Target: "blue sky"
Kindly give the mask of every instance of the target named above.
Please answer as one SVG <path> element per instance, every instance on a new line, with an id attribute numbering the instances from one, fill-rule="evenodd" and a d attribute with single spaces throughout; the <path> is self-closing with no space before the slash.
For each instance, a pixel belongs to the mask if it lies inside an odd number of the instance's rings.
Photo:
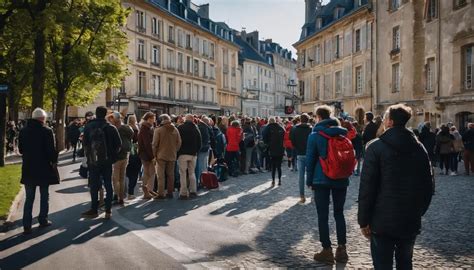
<path id="1" fill-rule="evenodd" d="M 209 3 L 210 5 L 210 16 L 212 20 L 225 22 L 231 27 L 237 30 L 241 30 L 244 26 L 248 32 L 255 30 L 259 30 L 260 38 L 272 38 L 274 42 L 277 42 L 285 48 L 291 49 L 295 54 L 295 49 L 291 46 L 299 39 L 301 28 L 304 23 L 305 9 L 305 0 L 193 0 L 192 2 L 199 5 Z M 323 3 L 328 2 L 328 0 L 323 1 Z"/>

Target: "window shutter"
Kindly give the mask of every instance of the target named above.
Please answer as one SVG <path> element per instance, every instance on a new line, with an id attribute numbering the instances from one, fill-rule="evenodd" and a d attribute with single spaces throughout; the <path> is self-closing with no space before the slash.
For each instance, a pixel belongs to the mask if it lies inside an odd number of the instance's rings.
<path id="1" fill-rule="evenodd" d="M 143 25 L 144 29 L 146 29 L 147 21 L 147 16 L 145 12 L 144 14 L 144 20 Z"/>
<path id="2" fill-rule="evenodd" d="M 328 45 L 329 53 L 328 51 L 329 61 L 330 62 L 334 59 L 333 55 L 332 46 L 332 39 L 328 40 L 329 44 Z"/>
<path id="3" fill-rule="evenodd" d="M 368 60 L 367 59 L 365 67 L 366 65 L 365 78 L 366 78 L 365 81 L 366 82 L 364 86 L 364 93 L 369 93 L 372 87 L 371 74 L 371 60 Z M 370 89 L 365 89 L 368 88 Z"/>
<path id="4" fill-rule="evenodd" d="M 367 49 L 369 49 L 370 51 L 372 44 L 372 23 L 368 23 L 370 24 L 367 24 Z"/>
<path id="5" fill-rule="evenodd" d="M 361 32 L 361 51 L 364 51 L 366 48 L 367 31 L 366 33 L 367 28 L 366 25 L 363 25 L 360 30 Z"/>
<path id="6" fill-rule="evenodd" d="M 344 96 L 351 96 L 352 94 L 352 68 L 351 63 L 346 63 L 344 67 L 343 74 L 344 79 L 343 82 L 343 92 Z"/>
<path id="7" fill-rule="evenodd" d="M 361 88 L 362 86 L 360 94 L 365 94 L 366 92 L 365 88 L 366 86 L 366 80 L 365 76 L 366 66 L 364 63 L 361 67 Z"/>

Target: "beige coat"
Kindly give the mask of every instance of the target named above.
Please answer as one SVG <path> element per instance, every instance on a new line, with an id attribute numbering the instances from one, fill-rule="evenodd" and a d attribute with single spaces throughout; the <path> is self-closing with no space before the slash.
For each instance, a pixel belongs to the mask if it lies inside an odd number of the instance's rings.
<path id="1" fill-rule="evenodd" d="M 177 153 L 181 146 L 181 137 L 177 128 L 169 121 L 165 121 L 161 127 L 155 129 L 153 139 L 152 146 L 153 154 L 156 160 L 175 161 L 177 160 Z"/>

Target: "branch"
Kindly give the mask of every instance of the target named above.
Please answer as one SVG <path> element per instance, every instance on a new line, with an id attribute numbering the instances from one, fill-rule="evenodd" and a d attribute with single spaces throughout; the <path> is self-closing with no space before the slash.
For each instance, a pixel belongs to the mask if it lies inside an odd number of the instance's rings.
<path id="1" fill-rule="evenodd" d="M 104 22 L 106 17 L 104 16 L 99 23 L 99 24 L 95 30 L 90 42 L 88 49 L 88 53 L 89 55 L 92 49 L 93 43 L 95 40 L 96 36 L 100 30 Z"/>

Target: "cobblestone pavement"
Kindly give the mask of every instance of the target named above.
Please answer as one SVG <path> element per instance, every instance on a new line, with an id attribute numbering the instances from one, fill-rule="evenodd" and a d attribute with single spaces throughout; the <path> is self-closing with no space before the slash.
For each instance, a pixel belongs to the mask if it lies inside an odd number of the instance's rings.
<path id="1" fill-rule="evenodd" d="M 281 187 L 270 188 L 269 172 L 233 178 L 224 183 L 219 191 L 203 195 L 208 203 L 201 206 L 201 211 L 214 215 L 221 215 L 231 218 L 239 224 L 239 232 L 250 241 L 244 245 L 239 243 L 225 246 L 211 254 L 217 260 L 225 260 L 238 267 L 278 267 L 301 268 L 316 268 L 324 266 L 315 264 L 312 257 L 320 248 L 317 225 L 316 211 L 312 199 L 304 205 L 297 205 L 298 197 L 297 173 L 285 170 Z M 429 210 L 423 220 L 422 234 L 417 239 L 414 255 L 414 268 L 474 268 L 474 246 L 473 242 L 474 202 L 471 197 L 474 192 L 474 176 L 445 176 L 437 175 L 436 180 L 437 190 Z M 349 262 L 344 267 L 353 268 L 368 268 L 372 267 L 368 241 L 361 235 L 357 222 L 357 201 L 359 177 L 353 177 L 348 192 L 345 209 L 345 213 L 347 225 Z M 336 244 L 334 220 L 330 216 L 331 240 Z M 307 190 L 307 198 L 312 193 Z"/>

